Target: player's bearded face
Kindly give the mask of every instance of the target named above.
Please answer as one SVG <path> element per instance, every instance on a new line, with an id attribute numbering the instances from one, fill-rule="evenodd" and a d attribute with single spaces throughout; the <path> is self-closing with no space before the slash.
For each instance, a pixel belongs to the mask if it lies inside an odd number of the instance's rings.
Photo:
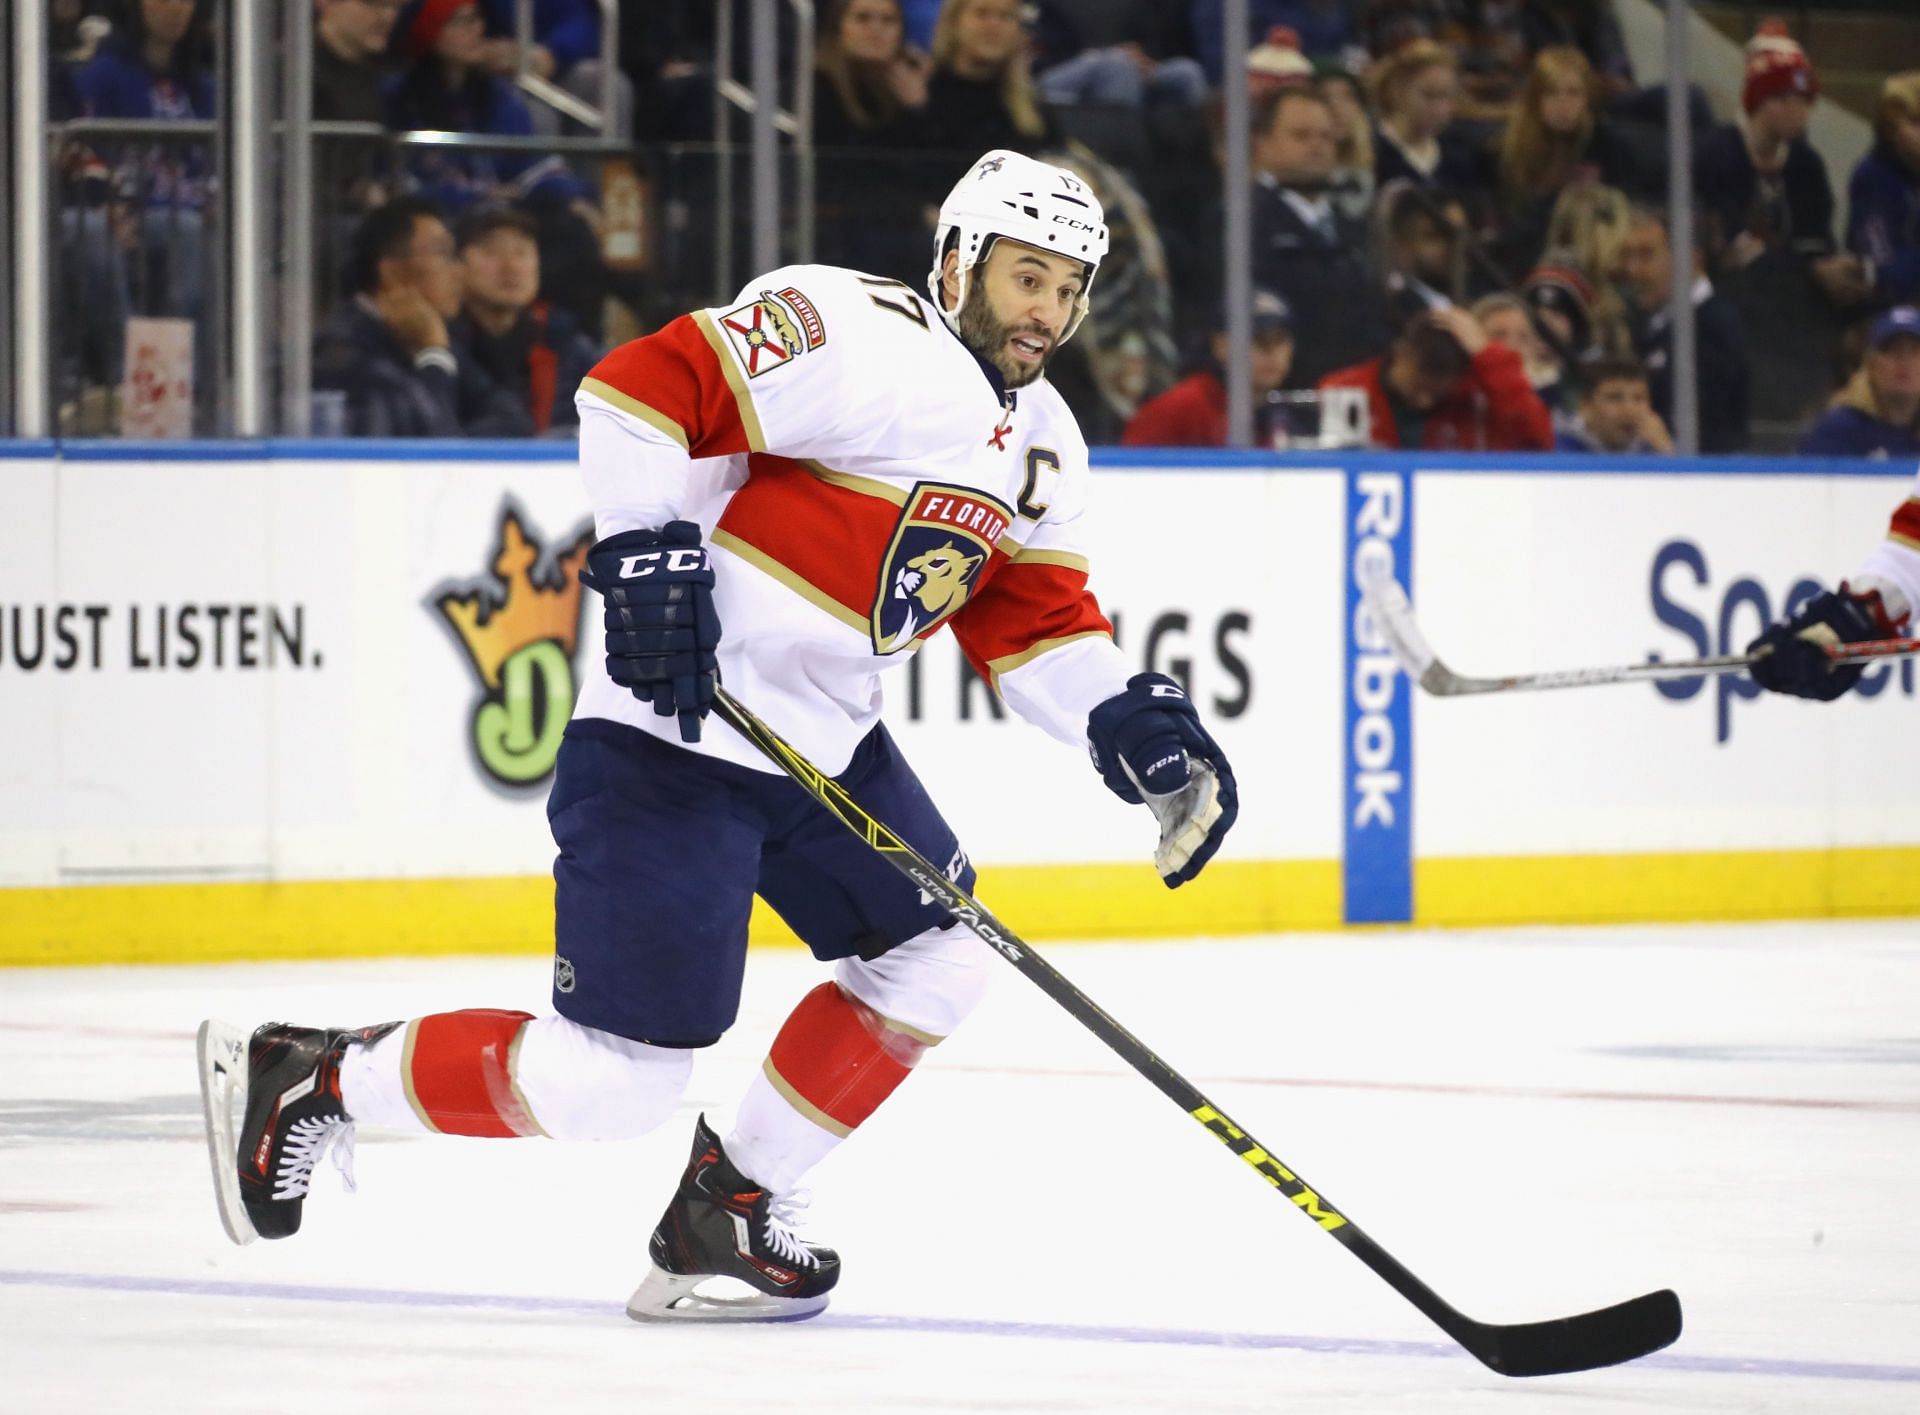
<path id="1" fill-rule="evenodd" d="M 1009 389 L 1022 387 L 1041 377 L 1058 344 L 1060 331 L 1021 315 L 1009 320 L 997 313 L 989 292 L 990 274 L 985 265 L 974 272 L 956 324 L 961 338 L 976 354 L 994 364 L 1002 374 Z"/>

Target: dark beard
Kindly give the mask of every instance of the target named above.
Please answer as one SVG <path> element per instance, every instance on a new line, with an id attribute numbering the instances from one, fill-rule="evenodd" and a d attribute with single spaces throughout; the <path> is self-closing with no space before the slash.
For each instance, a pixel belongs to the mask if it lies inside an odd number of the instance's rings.
<path id="1" fill-rule="evenodd" d="M 1013 326 L 1001 322 L 989 306 L 981 281 L 971 280 L 957 320 L 957 332 L 968 348 L 999 370 L 1008 389 L 1023 387 L 1041 377 L 1057 346 L 1049 331 L 1031 324 Z M 1049 338 L 1049 349 L 1038 365 L 1030 366 L 1015 362 L 1007 352 L 1007 341 L 1015 333 L 1034 333 Z"/>

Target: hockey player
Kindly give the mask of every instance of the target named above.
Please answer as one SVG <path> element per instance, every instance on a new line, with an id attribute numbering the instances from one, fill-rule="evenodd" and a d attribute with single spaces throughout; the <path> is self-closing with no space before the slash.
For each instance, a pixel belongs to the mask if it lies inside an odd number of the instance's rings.
<path id="1" fill-rule="evenodd" d="M 610 1139 L 643 1135 L 672 1114 L 695 1056 L 733 1024 L 756 891 L 835 973 L 805 996 L 780 1029 L 725 1138 L 698 1121 L 689 1165 L 650 1242 L 651 1269 L 627 1307 L 636 1319 L 779 1319 L 818 1313 L 840 1272 L 834 1251 L 795 1237 L 795 1184 L 878 1106 L 979 1001 L 993 955 L 731 731 L 704 720 L 720 680 L 912 846 L 970 889 L 974 869 L 880 722 L 880 676 L 949 623 L 969 660 L 1018 714 L 1091 756 L 1108 788 L 1160 818 L 1159 869 L 1170 888 L 1198 875 L 1237 815 L 1232 770 L 1179 684 L 1159 674 L 1132 674 L 1086 584 L 1086 446 L 1044 368 L 1082 319 L 1108 237 L 1098 202 L 1069 172 L 1000 150 L 970 168 L 941 208 L 927 298 L 898 282 L 822 265 L 786 267 L 752 281 L 728 307 L 697 311 L 608 355 L 580 386 L 581 465 L 599 533 L 582 578 L 604 596 L 605 671 L 588 674 L 559 756 L 548 811 L 557 846 L 553 1015 L 469 1009 L 351 1031 L 268 1023 L 251 1035 L 216 1021 L 201 1028 L 202 1081 L 222 1220 L 236 1242 L 293 1234 L 316 1162 L 329 1146 L 350 1146 L 355 1122 L 462 1135 Z M 752 1295 L 725 1299 L 695 1289 L 717 1275 L 744 1281 Z"/>
<path id="2" fill-rule="evenodd" d="M 1857 577 L 1806 602 L 1795 615 L 1769 628 L 1746 647 L 1749 654 L 1764 654 L 1749 669 L 1754 679 L 1766 690 L 1829 702 L 1847 693 L 1865 672 L 1864 664 L 1834 664 L 1823 650 L 1826 645 L 1895 638 L 1910 631 L 1913 609 L 1920 604 L 1920 482 L 1918 478 L 1911 495 L 1893 514 L 1887 538 L 1869 554 Z"/>

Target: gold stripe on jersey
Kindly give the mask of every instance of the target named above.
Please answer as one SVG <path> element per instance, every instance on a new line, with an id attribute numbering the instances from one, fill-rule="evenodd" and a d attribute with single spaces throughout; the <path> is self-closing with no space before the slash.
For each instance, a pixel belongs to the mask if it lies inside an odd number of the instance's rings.
<path id="1" fill-rule="evenodd" d="M 620 410 L 644 422 L 671 438 L 684 450 L 690 450 L 689 439 L 683 427 L 663 413 L 596 378 L 588 377 L 582 380 L 580 388 Z"/>
<path id="2" fill-rule="evenodd" d="M 1090 630 L 1079 633 L 1040 641 L 1018 653 L 987 661 L 996 689 L 999 679 L 1004 675 L 1022 667 L 1046 653 L 1089 638 L 1099 638 L 1112 639 L 1110 634 L 1100 630 Z"/>
<path id="3" fill-rule="evenodd" d="M 1908 536 L 1894 531 L 1886 538 L 1891 542 L 1902 546 L 1908 549 L 1920 552 L 1920 538 Z"/>
<path id="4" fill-rule="evenodd" d="M 880 480 L 834 470 L 815 460 L 803 459 L 797 463 L 810 473 L 826 483 L 861 494 L 888 501 L 897 506 L 905 507 L 908 497 L 908 489 Z"/>
<path id="5" fill-rule="evenodd" d="M 711 347 L 735 399 L 744 432 L 751 452 L 767 452 L 765 436 L 745 380 L 725 339 L 715 326 L 711 317 L 705 310 L 693 311 L 692 318 Z"/>
<path id="6" fill-rule="evenodd" d="M 1051 565 L 1069 569 L 1084 574 L 1089 573 L 1090 565 L 1088 557 L 1071 552 L 1022 548 L 1013 554 L 1013 563 L 1025 565 Z"/>
<path id="7" fill-rule="evenodd" d="M 776 580 L 801 597 L 865 637 L 870 637 L 870 625 L 866 616 L 850 609 L 779 561 L 724 529 L 716 529 L 709 535 L 709 541 L 724 548 Z"/>

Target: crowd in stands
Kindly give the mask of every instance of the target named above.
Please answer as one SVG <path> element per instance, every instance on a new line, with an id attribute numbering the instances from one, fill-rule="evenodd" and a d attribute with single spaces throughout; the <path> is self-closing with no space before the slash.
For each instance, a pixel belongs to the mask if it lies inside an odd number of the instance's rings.
<path id="1" fill-rule="evenodd" d="M 1260 440 L 1282 446 L 1363 431 L 1376 446 L 1663 454 L 1673 447 L 1672 275 L 1691 268 L 1702 451 L 1753 447 L 1755 413 L 1804 429 L 1807 453 L 1912 456 L 1920 426 L 1920 71 L 1889 76 L 1873 115 L 1874 147 L 1851 173 L 1834 174 L 1808 135 L 1820 88 L 1816 62 L 1780 22 L 1763 22 L 1746 45 L 1738 111 L 1721 114 L 1694 88 L 1694 250 L 1675 251 L 1667 210 L 1666 91 L 1637 80 L 1608 0 L 1249 0 L 1254 391 Z M 619 7 L 611 134 L 650 177 L 646 263 L 613 257 L 600 161 L 518 140 L 586 131 L 540 95 L 548 84 L 593 105 L 607 92 L 596 0 L 535 0 L 532 44 L 514 38 L 512 0 L 314 0 L 314 119 L 339 128 L 318 148 L 323 271 L 313 376 L 355 435 L 567 435 L 571 389 L 605 344 L 727 295 L 712 271 L 715 180 L 710 161 L 651 164 L 654 154 L 714 140 L 716 11 L 734 3 L 742 50 L 747 16 L 735 0 L 628 0 Z M 1103 199 L 1114 238 L 1091 317 L 1052 370 L 1092 441 L 1202 445 L 1225 440 L 1227 349 L 1221 285 L 1222 0 L 825 0 L 812 72 L 816 258 L 920 284 L 928 258 L 930 209 L 966 159 L 1006 147 L 1072 166 Z M 207 320 L 217 187 L 209 146 L 142 136 L 68 143 L 62 165 L 63 388 L 118 385 L 130 315 Z M 218 0 L 53 0 L 53 118 L 215 118 L 211 32 Z M 383 135 L 424 128 L 504 138 L 499 147 L 394 145 Z M 1359 416 L 1323 428 L 1318 408 Z"/>

